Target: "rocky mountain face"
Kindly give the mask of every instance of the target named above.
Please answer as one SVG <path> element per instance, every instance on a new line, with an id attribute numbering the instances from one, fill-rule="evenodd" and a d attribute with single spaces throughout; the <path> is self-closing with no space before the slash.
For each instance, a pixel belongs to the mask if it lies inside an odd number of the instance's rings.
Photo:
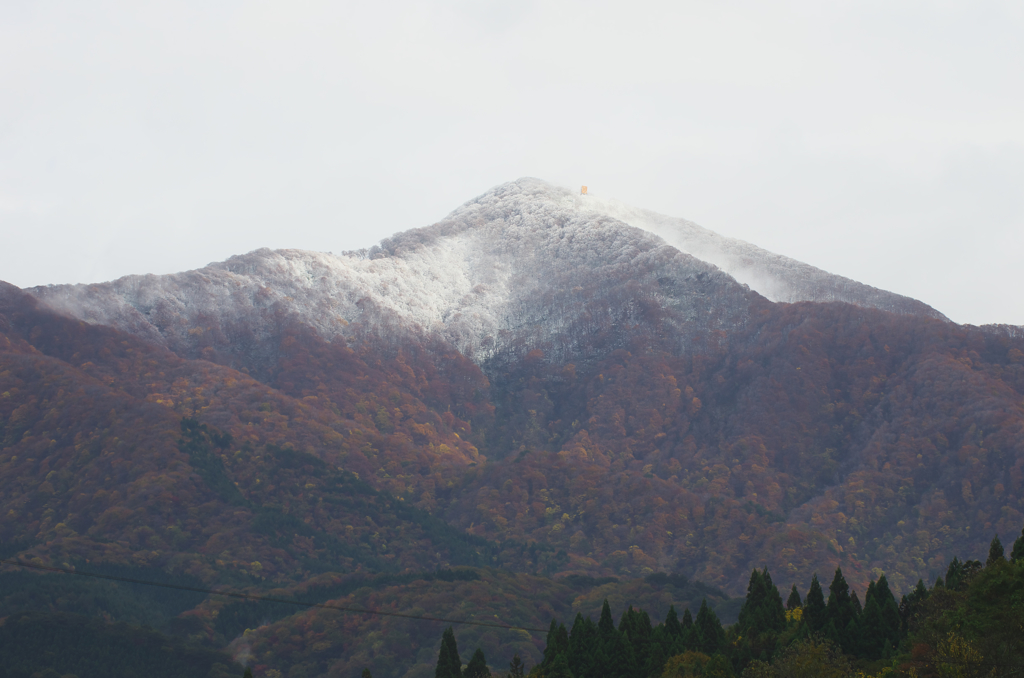
<path id="1" fill-rule="evenodd" d="M 5 553 L 52 562 L 117 564 L 206 582 L 303 592 L 315 580 L 327 595 L 349 577 L 460 565 L 497 567 L 521 575 L 535 575 L 634 578 L 668 571 L 740 594 L 752 567 L 768 566 L 780 588 L 826 576 L 839 564 L 856 589 L 883 571 L 897 591 L 942 573 L 952 555 L 983 554 L 993 533 L 1011 536 L 1024 524 L 1024 337 L 1014 328 L 974 328 L 952 324 L 924 304 L 849 281 L 667 217 L 578 196 L 533 179 L 494 188 L 433 226 L 400 233 L 366 252 L 334 254 L 260 250 L 194 271 L 166 276 L 134 276 L 99 285 L 0 289 L 0 542 Z M 210 598 L 193 611 L 214 638 L 222 603 Z M 240 630 L 229 624 L 219 631 L 225 644 Z"/>

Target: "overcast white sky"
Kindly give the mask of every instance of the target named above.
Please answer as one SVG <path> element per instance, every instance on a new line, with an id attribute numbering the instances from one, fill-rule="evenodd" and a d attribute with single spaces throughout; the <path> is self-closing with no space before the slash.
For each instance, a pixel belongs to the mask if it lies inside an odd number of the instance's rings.
<path id="1" fill-rule="evenodd" d="M 531 175 L 677 216 L 851 278 L 923 300 L 959 322 L 1024 324 L 1024 3 L 983 1 L 677 2 L 269 2 L 39 2 L 0 0 L 0 278 L 22 287 L 48 283 L 101 281 L 130 273 L 183 271 L 263 246 L 338 251 L 368 246 L 394 232 L 431 223 L 493 185 Z"/>

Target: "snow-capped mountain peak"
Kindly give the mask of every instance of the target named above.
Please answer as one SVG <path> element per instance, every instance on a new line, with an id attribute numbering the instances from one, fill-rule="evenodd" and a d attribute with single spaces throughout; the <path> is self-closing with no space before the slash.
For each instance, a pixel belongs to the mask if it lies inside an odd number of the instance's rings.
<path id="1" fill-rule="evenodd" d="M 739 241 L 723 237 L 689 222 L 590 195 L 585 197 L 536 179 L 523 179 L 498 186 L 457 209 L 437 224 L 396 234 L 370 250 L 337 255 L 297 250 L 259 250 L 193 271 L 165 276 L 130 276 L 104 284 L 39 287 L 30 291 L 52 307 L 75 317 L 128 330 L 181 351 L 196 353 L 197 331 L 214 333 L 224 345 L 267 343 L 286 317 L 310 326 L 323 337 L 409 333 L 440 337 L 480 362 L 509 350 L 518 353 L 536 346 L 568 358 L 625 342 L 626 328 L 658 319 L 652 333 L 672 337 L 681 351 L 709 330 L 728 330 L 746 321 L 751 305 L 765 302 L 750 289 L 774 301 L 843 301 L 900 313 L 942 317 L 925 304 L 845 279 Z"/>

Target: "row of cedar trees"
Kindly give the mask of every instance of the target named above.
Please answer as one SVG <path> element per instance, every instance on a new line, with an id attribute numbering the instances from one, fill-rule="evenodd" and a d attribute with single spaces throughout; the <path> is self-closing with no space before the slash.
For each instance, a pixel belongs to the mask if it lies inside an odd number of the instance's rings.
<path id="1" fill-rule="evenodd" d="M 992 542 L 987 562 L 954 559 L 948 566 L 945 579 L 939 578 L 931 591 L 919 580 L 917 587 L 898 604 L 883 575 L 868 585 L 863 606 L 855 592 L 851 592 L 841 570 L 837 568 L 826 599 L 816 574 L 803 601 L 794 585 L 785 604 L 767 569 L 752 571 L 745 601 L 737 623 L 726 631 L 705 599 L 695 619 L 686 608 L 681 621 L 672 605 L 664 622 L 653 627 L 647 612 L 629 607 L 616 628 L 606 599 L 598 623 L 577 614 L 571 630 L 552 619 L 542 662 L 529 672 L 530 678 L 646 678 L 700 675 L 706 678 L 729 678 L 750 667 L 749 675 L 772 675 L 768 665 L 787 650 L 801 643 L 825 652 L 874 663 L 896 657 L 915 616 L 922 612 L 931 593 L 938 589 L 964 592 L 975 577 L 993 563 L 1005 563 L 1003 548 L 997 536 Z M 463 670 L 452 627 L 445 630 L 434 678 L 486 678 L 490 676 L 482 649 L 477 649 L 467 667 Z M 1024 530 L 1011 551 L 1010 562 L 1024 563 Z M 524 678 L 525 668 L 516 654 L 506 678 Z"/>

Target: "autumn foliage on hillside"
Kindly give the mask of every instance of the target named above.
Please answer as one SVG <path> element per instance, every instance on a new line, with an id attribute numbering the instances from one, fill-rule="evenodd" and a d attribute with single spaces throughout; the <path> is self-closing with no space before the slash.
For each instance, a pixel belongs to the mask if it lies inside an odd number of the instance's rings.
<path id="1" fill-rule="evenodd" d="M 452 562 L 479 563 L 481 540 L 472 540 L 404 500 L 405 485 L 388 474 L 386 465 L 402 476 L 395 457 L 415 466 L 415 476 L 429 486 L 450 484 L 479 453 L 454 432 L 463 422 L 431 412 L 420 425 L 414 417 L 427 409 L 408 396 L 391 399 L 386 376 L 362 364 L 363 392 L 350 391 L 351 416 L 338 415 L 336 407 L 319 405 L 315 397 L 290 397 L 239 372 L 204 361 L 191 361 L 127 335 L 39 311 L 28 296 L 8 292 L 2 320 L 0 394 L 3 476 L 1 534 L 7 553 L 20 550 L 43 559 L 128 562 L 190 573 L 206 581 L 296 581 L 311 572 L 420 568 Z M 415 427 L 423 445 L 413 449 L 405 430 Z M 403 404 L 412 416 L 398 419 Z M 381 481 L 376 488 L 359 478 Z M 342 348 L 339 360 L 352 354 Z"/>
<path id="2" fill-rule="evenodd" d="M 1007 532 L 1024 518 L 1024 428 L 1024 364 L 1018 341 L 944 323 L 897 317 L 844 305 L 787 305 L 746 335 L 732 338 L 733 350 L 697 356 L 678 356 L 651 346 L 618 350 L 588 366 L 548 364 L 539 350 L 508 371 L 492 376 L 500 435 L 487 450 L 501 461 L 470 473 L 471 483 L 449 514 L 481 537 L 508 534 L 564 546 L 579 569 L 598 567 L 637 574 L 662 569 L 679 569 L 736 590 L 744 564 L 764 563 L 786 581 L 841 564 L 862 584 L 878 569 L 886 571 L 901 589 L 917 577 L 938 573 L 954 552 L 981 544 L 995 532 Z"/>
<path id="3" fill-rule="evenodd" d="M 680 340 L 686 317 L 670 308 L 672 291 L 653 265 L 643 284 L 569 287 L 551 298 L 567 317 L 563 339 L 525 333 L 479 365 L 436 336 L 406 330 L 326 339 L 285 313 L 260 337 L 208 321 L 183 332 L 190 343 L 175 350 L 130 334 L 58 315 L 15 287 L 0 288 L 0 555 L 78 567 L 108 565 L 292 595 L 319 579 L 432 571 L 453 566 L 493 567 L 531 575 L 643 578 L 660 573 L 682 574 L 734 594 L 743 590 L 750 568 L 767 566 L 782 586 L 840 567 L 858 588 L 884 571 L 895 592 L 942 573 L 953 554 L 979 550 L 995 533 L 1010 534 L 1024 522 L 1024 340 L 1009 334 L 837 304 L 750 304 L 733 332 L 716 329 L 710 297 L 686 302 L 709 305 L 701 325 Z M 228 643 L 240 629 L 215 622 L 226 602 L 210 597 L 191 610 L 210 643 Z M 540 605 L 542 585 L 529 585 L 525 604 Z M 293 653 L 305 663 L 308 649 L 300 642 Z"/>

